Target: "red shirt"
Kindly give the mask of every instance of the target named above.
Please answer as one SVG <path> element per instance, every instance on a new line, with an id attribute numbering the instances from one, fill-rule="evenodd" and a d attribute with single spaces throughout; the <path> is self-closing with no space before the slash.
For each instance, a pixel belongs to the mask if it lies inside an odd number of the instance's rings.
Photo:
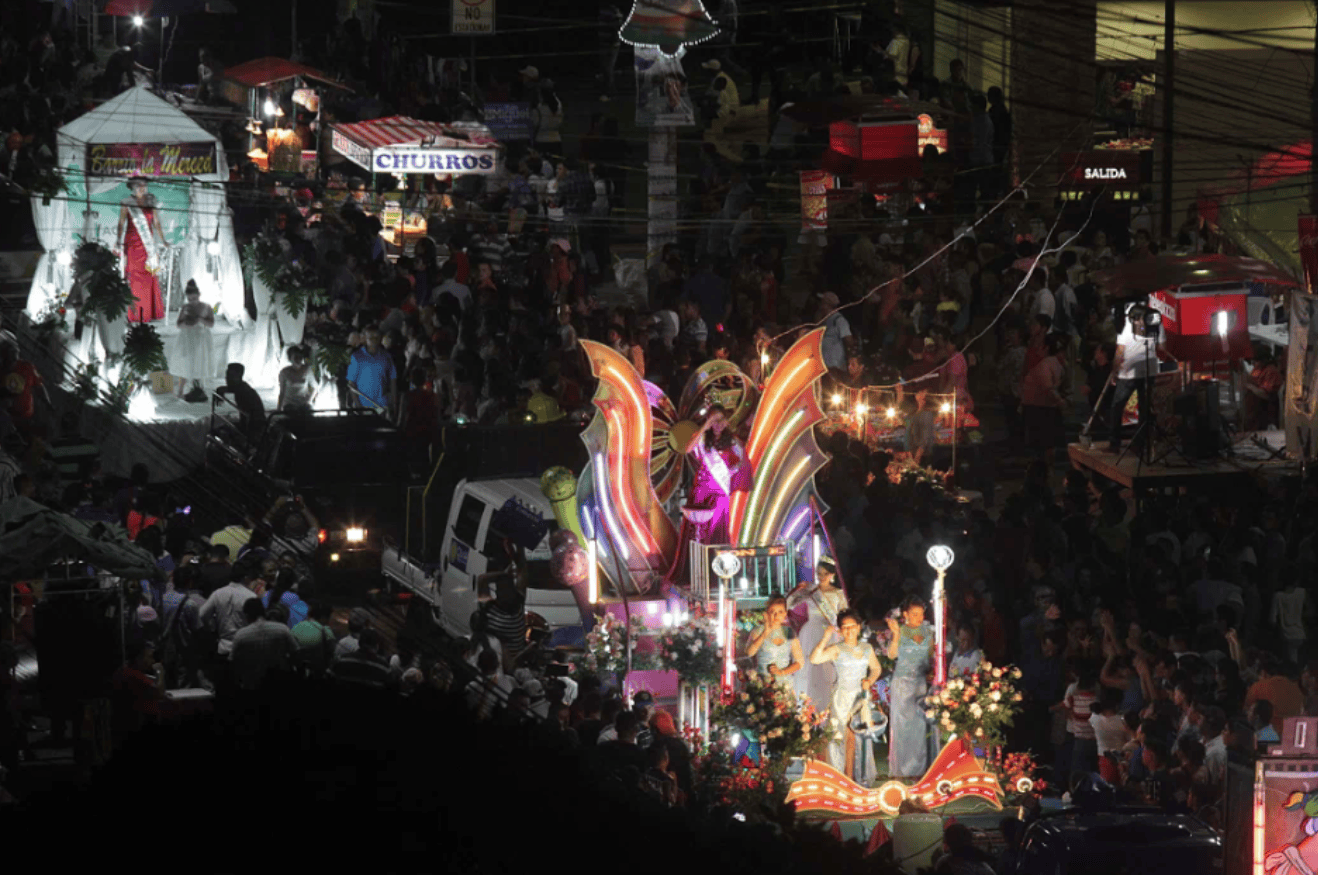
<path id="1" fill-rule="evenodd" d="M 459 250 L 452 253 L 450 257 L 457 267 L 456 282 L 467 285 L 470 274 L 470 264 L 469 259 L 466 253 Z"/>
<path id="2" fill-rule="evenodd" d="M 4 396 L 12 399 L 10 408 L 13 418 L 23 420 L 31 418 L 35 412 L 35 401 L 34 390 L 44 384 L 40 374 L 30 362 L 19 359 L 5 375 L 3 385 Z"/>

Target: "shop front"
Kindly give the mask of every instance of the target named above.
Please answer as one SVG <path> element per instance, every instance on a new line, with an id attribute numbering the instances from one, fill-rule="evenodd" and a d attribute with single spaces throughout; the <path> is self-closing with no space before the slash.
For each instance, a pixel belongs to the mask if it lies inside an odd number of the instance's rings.
<path id="1" fill-rule="evenodd" d="M 500 145 L 488 127 L 474 122 L 437 123 L 402 117 L 392 117 L 353 124 L 331 125 L 332 149 L 371 175 L 373 183 L 378 183 L 380 176 L 391 176 L 404 183 L 425 178 L 450 186 L 459 177 L 494 174 L 500 159 Z M 359 194 L 363 211 L 379 218 L 383 227 L 381 235 L 396 253 L 409 251 L 416 241 L 428 233 L 427 213 L 452 207 L 449 195 L 435 191 L 436 205 L 418 191 L 410 199 L 405 191 L 392 191 L 376 194 L 381 186 L 374 184 Z"/>

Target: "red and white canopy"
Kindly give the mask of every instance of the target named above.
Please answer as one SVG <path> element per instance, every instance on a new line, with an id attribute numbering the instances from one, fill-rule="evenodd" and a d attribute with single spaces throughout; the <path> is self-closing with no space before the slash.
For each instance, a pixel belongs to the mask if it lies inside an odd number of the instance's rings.
<path id="1" fill-rule="evenodd" d="M 397 116 L 351 124 L 332 124 L 332 145 L 334 150 L 370 172 L 452 174 L 493 173 L 497 159 L 498 142 L 486 126 L 475 122 L 439 123 Z"/>

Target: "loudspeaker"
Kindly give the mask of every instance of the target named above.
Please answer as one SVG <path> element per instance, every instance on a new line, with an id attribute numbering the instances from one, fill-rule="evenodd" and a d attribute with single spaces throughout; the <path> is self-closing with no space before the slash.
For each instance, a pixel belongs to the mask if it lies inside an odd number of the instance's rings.
<path id="1" fill-rule="evenodd" d="M 1179 436 L 1182 450 L 1187 458 L 1196 459 L 1212 458 L 1218 455 L 1222 444 L 1222 422 L 1220 412 L 1220 383 L 1215 380 L 1195 380 L 1174 400 L 1173 409 L 1180 422 Z"/>

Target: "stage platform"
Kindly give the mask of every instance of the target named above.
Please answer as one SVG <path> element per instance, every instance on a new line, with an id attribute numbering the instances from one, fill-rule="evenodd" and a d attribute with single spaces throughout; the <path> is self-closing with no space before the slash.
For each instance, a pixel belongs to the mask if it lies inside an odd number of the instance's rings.
<path id="1" fill-rule="evenodd" d="M 128 417 L 117 417 L 99 404 L 84 404 L 80 410 L 80 433 L 98 443 L 103 471 L 114 476 L 127 477 L 134 463 L 142 462 L 149 466 L 152 482 L 168 482 L 179 479 L 199 467 L 204 461 L 205 441 L 211 422 L 211 400 L 195 403 L 187 402 L 171 393 L 147 396 L 148 400 L 133 407 Z M 278 390 L 257 388 L 268 415 L 275 410 Z M 223 384 L 222 378 L 204 382 L 208 394 Z"/>
<path id="2" fill-rule="evenodd" d="M 1173 451 L 1160 461 L 1148 465 L 1133 452 L 1113 454 L 1106 449 L 1106 443 L 1096 443 L 1092 446 L 1076 443 L 1068 444 L 1068 454 L 1073 467 L 1091 471 L 1137 492 L 1194 486 L 1225 487 L 1261 474 L 1267 476 L 1285 476 L 1299 473 L 1298 461 L 1273 455 L 1283 449 L 1285 437 L 1281 430 L 1247 433 L 1232 446 L 1230 455 L 1207 460 L 1188 460 L 1178 451 Z"/>

